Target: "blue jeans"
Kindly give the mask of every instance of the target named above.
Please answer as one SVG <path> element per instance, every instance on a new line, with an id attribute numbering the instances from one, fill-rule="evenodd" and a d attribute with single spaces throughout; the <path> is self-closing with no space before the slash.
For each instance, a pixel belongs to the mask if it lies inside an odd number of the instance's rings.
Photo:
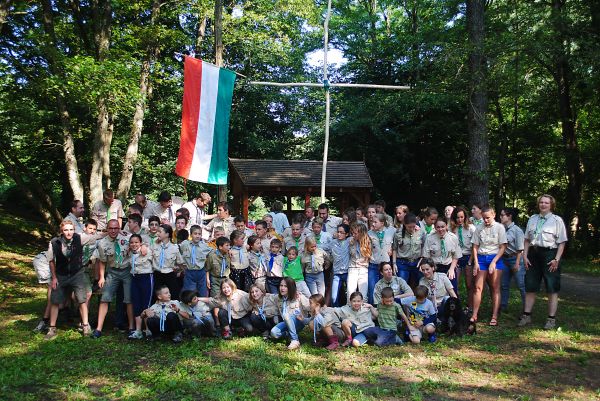
<path id="1" fill-rule="evenodd" d="M 381 279 L 379 271 L 379 265 L 375 263 L 369 263 L 368 270 L 368 303 L 372 305 L 374 302 L 373 295 L 374 297 L 374 289 L 377 282 Z"/>
<path id="2" fill-rule="evenodd" d="M 363 345 L 369 341 L 373 342 L 376 341 L 379 336 L 381 328 L 374 326 L 363 330 L 361 333 L 359 333 L 354 336 L 354 340 L 358 341 L 360 345 Z"/>
<path id="3" fill-rule="evenodd" d="M 523 257 L 520 261 L 519 269 L 516 273 L 511 270 L 516 261 L 516 256 L 502 257 L 503 262 L 505 266 L 501 280 L 501 309 L 507 309 L 509 300 L 511 282 L 513 277 L 516 277 L 517 286 L 521 294 L 523 307 L 525 303 L 525 270 Z"/>
<path id="4" fill-rule="evenodd" d="M 342 303 L 342 296 L 341 292 L 343 283 L 346 283 L 348 275 L 346 272 L 342 274 L 334 274 L 332 285 L 332 289 L 331 302 L 334 307 L 339 307 L 344 306 L 345 302 Z"/>
<path id="5" fill-rule="evenodd" d="M 200 295 L 200 297 L 208 297 L 208 290 L 206 280 L 206 272 L 204 268 L 200 270 L 185 270 L 183 290 L 193 290 L 197 291 Z"/>
<path id="6" fill-rule="evenodd" d="M 411 281 L 417 285 L 422 275 L 422 274 L 417 267 L 417 261 L 411 262 L 406 261 L 408 260 L 397 259 L 396 261 L 397 271 L 397 276 L 403 279 L 410 285 Z"/>
<path id="7" fill-rule="evenodd" d="M 271 336 L 276 339 L 278 339 L 288 334 L 290 338 L 297 341 L 299 338 L 297 333 L 301 331 L 305 326 L 304 322 L 296 318 L 296 315 L 288 315 L 282 319 L 285 321 L 276 324 L 271 330 Z"/>
<path id="8" fill-rule="evenodd" d="M 304 273 L 305 281 L 310 291 L 311 295 L 317 294 L 318 293 L 324 296 L 325 294 L 325 284 L 324 273 L 322 272 L 320 273 Z"/>

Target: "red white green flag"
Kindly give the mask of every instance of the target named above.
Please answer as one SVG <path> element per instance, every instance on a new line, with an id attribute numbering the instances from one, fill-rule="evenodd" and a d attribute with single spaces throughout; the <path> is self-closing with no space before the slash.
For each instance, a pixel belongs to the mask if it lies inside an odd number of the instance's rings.
<path id="1" fill-rule="evenodd" d="M 184 86 L 182 124 L 179 153 L 175 171 L 177 175 L 193 181 L 222 185 L 227 185 L 228 159 L 228 132 L 235 76 L 234 72 L 194 58 L 186 56 L 184 66 Z"/>

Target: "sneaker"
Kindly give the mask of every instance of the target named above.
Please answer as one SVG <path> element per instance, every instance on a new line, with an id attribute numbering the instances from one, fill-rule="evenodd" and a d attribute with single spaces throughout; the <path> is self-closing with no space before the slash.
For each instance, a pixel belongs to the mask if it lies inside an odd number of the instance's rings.
<path id="1" fill-rule="evenodd" d="M 547 320 L 544 326 L 544 330 L 551 330 L 555 329 L 556 325 L 556 319 L 554 318 L 547 318 Z"/>
<path id="2" fill-rule="evenodd" d="M 227 340 L 228 340 L 232 338 L 232 335 L 231 330 L 224 329 L 222 332 L 222 339 Z"/>
<path id="3" fill-rule="evenodd" d="M 149 338 L 147 337 L 152 337 L 152 332 L 148 329 L 147 329 L 143 331 L 143 333 L 145 336 L 145 337 Z"/>
<path id="4" fill-rule="evenodd" d="M 32 332 L 39 333 L 47 331 L 49 326 L 48 325 L 44 319 L 40 320 L 36 327 L 32 330 L 34 331 Z"/>
<path id="5" fill-rule="evenodd" d="M 90 336 L 92 334 L 92 330 L 90 325 L 88 324 L 84 324 L 86 325 L 82 325 L 82 332 L 83 336 Z"/>
<path id="6" fill-rule="evenodd" d="M 92 332 L 92 333 L 91 337 L 97 339 L 101 337 L 102 336 L 102 332 L 96 329 Z"/>
<path id="7" fill-rule="evenodd" d="M 175 333 L 172 339 L 172 342 L 176 344 L 181 343 L 183 340 L 183 336 L 181 332 L 176 332 L 178 333 Z"/>
<path id="8" fill-rule="evenodd" d="M 269 341 L 270 336 L 270 332 L 271 331 L 267 330 L 263 332 L 262 335 L 263 340 L 267 341 L 268 339 Z"/>
<path id="9" fill-rule="evenodd" d="M 352 338 L 348 338 L 340 345 L 343 347 L 349 347 L 352 343 Z"/>
<path id="10" fill-rule="evenodd" d="M 57 331 L 56 327 L 49 326 L 48 331 L 44 338 L 44 340 L 50 340 L 54 339 L 57 335 Z"/>
<path id="11" fill-rule="evenodd" d="M 435 343 L 437 341 L 437 337 L 435 333 L 434 334 L 430 334 L 428 339 L 430 343 Z"/>
<path id="12" fill-rule="evenodd" d="M 517 325 L 519 327 L 523 327 L 527 325 L 531 324 L 532 318 L 531 320 L 531 315 L 527 315 L 523 314 L 520 318 L 520 319 Z"/>
<path id="13" fill-rule="evenodd" d="M 134 330 L 128 337 L 129 340 L 137 340 L 145 338 L 141 331 Z"/>
<path id="14" fill-rule="evenodd" d="M 300 348 L 300 342 L 297 340 L 292 340 L 290 344 L 287 346 L 288 350 L 294 350 Z"/>

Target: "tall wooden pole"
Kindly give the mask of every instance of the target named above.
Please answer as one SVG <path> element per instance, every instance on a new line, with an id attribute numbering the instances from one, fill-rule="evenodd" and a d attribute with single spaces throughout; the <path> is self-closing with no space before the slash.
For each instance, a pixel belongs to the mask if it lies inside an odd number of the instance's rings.
<path id="1" fill-rule="evenodd" d="M 321 203 L 325 203 L 326 170 L 327 166 L 328 154 L 329 130 L 330 120 L 330 96 L 328 76 L 328 63 L 327 59 L 328 51 L 328 28 L 331 12 L 331 0 L 328 0 L 328 7 L 324 25 L 324 54 L 323 77 L 323 83 L 325 91 L 326 108 L 325 125 L 325 129 L 324 148 L 322 169 L 321 190 Z"/>
<path id="2" fill-rule="evenodd" d="M 215 48 L 215 64 L 219 67 L 223 67 L 223 44 L 222 40 L 223 26 L 223 19 L 222 15 L 223 9 L 223 0 L 215 0 L 214 19 Z M 226 201 L 227 199 L 227 185 L 218 185 L 218 195 L 217 197 L 219 202 Z"/>

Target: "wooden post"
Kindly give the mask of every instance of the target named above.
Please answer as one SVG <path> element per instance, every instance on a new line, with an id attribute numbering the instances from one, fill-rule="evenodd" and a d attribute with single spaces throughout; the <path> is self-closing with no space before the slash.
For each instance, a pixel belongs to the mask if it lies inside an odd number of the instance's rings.
<path id="1" fill-rule="evenodd" d="M 309 206 L 310 206 L 310 194 L 308 191 L 305 195 L 305 208 Z"/>
<path id="2" fill-rule="evenodd" d="M 290 214 L 292 210 L 292 197 L 293 196 L 289 195 L 287 197 L 287 210 L 288 214 Z"/>
<path id="3" fill-rule="evenodd" d="M 248 193 L 245 189 L 242 194 L 242 215 L 246 223 L 248 222 L 249 208 L 249 204 Z"/>
<path id="4" fill-rule="evenodd" d="M 215 0 L 214 19 L 215 50 L 215 65 L 219 67 L 223 67 L 223 44 L 222 40 L 223 26 L 223 20 L 222 16 L 223 8 L 223 0 Z M 219 202 L 227 201 L 227 185 L 218 185 L 218 195 L 217 197 Z"/>

